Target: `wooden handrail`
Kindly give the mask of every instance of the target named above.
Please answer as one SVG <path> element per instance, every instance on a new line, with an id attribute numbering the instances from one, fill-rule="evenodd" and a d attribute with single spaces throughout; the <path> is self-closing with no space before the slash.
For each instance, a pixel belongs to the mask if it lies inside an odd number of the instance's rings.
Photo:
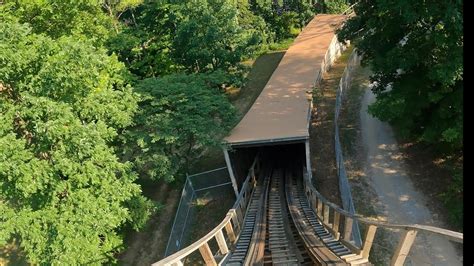
<path id="1" fill-rule="evenodd" d="M 244 214 L 241 209 L 242 208 L 246 209 L 248 202 L 245 201 L 243 207 L 241 206 L 243 198 L 248 201 L 250 192 L 253 190 L 253 184 L 255 181 L 255 167 L 258 162 L 258 155 L 257 155 L 249 170 L 249 172 L 242 186 L 242 188 L 232 208 L 227 213 L 225 217 L 220 224 L 204 236 L 185 248 L 159 261 L 151 264 L 155 266 L 170 265 L 182 265 L 182 260 L 197 250 L 199 250 L 207 264 L 211 265 L 215 264 L 209 256 L 210 250 L 208 243 L 211 239 L 216 238 L 220 250 L 228 252 L 228 251 L 223 234 L 223 230 L 225 229 L 231 242 L 235 242 L 236 238 L 232 224 L 232 219 L 235 223 L 239 223 L 238 209 L 243 216 Z M 240 224 L 235 224 L 235 227 L 240 227 Z"/>
<path id="2" fill-rule="evenodd" d="M 157 265 L 170 265 L 179 261 L 200 248 L 203 245 L 216 236 L 216 234 L 222 230 L 231 220 L 235 212 L 231 211 L 235 209 L 230 209 L 223 221 L 206 235 L 187 247 L 182 249 L 178 252 L 171 255 L 151 265 L 159 266 Z"/>
<path id="3" fill-rule="evenodd" d="M 391 229 L 398 229 L 424 231 L 441 235 L 446 237 L 454 241 L 459 243 L 463 243 L 463 233 L 457 232 L 450 230 L 427 225 L 413 224 L 394 224 L 386 222 L 380 221 L 362 216 L 357 214 L 352 214 L 326 199 L 326 198 L 317 191 L 307 177 L 306 169 L 304 169 L 305 187 L 318 198 L 318 204 L 319 200 L 326 205 L 330 207 L 341 215 L 348 217 L 354 220 L 358 221 L 367 225 L 371 225 L 378 226 Z M 305 192 L 308 193 L 308 191 Z"/>

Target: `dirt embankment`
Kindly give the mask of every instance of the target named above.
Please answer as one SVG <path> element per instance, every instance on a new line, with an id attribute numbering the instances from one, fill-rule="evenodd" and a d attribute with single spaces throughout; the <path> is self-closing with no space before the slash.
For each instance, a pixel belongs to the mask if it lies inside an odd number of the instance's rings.
<path id="1" fill-rule="evenodd" d="M 431 157 L 420 157 L 421 153 L 416 154 L 407 153 L 407 149 L 399 145 L 392 129 L 389 125 L 378 120 L 367 113 L 367 106 L 374 101 L 375 97 L 371 91 L 368 79 L 370 71 L 360 68 L 355 74 L 355 81 L 345 100 L 340 122 L 342 143 L 345 151 L 346 164 L 355 202 L 356 211 L 363 215 L 374 216 L 380 219 L 395 223 L 414 224 L 412 223 L 425 224 L 446 228 L 444 221 L 443 209 L 439 204 L 435 204 L 438 200 L 433 192 L 439 190 L 431 185 L 420 188 L 420 175 L 433 172 L 421 166 L 430 164 Z M 420 232 L 406 261 L 406 265 L 461 265 L 462 257 L 450 241 L 444 238 Z M 385 264 L 389 262 L 391 252 L 398 242 L 399 234 L 387 231 L 381 230 L 371 253 L 379 264 Z M 431 181 L 435 183 L 441 183 L 443 174 L 441 170 Z M 419 167 L 414 167 L 413 162 L 418 162 Z"/>
<path id="2" fill-rule="evenodd" d="M 164 182 L 159 185 L 156 185 L 156 192 L 151 194 L 150 198 L 155 201 L 162 203 L 164 207 L 160 211 L 158 215 L 154 215 L 148 222 L 144 229 L 139 232 L 135 232 L 129 235 L 125 242 L 128 243 L 127 248 L 119 257 L 120 264 L 127 265 L 149 265 L 163 258 L 170 231 L 175 214 L 175 211 L 179 202 L 181 192 L 179 189 L 173 188 Z"/>
<path id="3" fill-rule="evenodd" d="M 313 91 L 313 106 L 310 130 L 310 145 L 312 173 L 315 187 L 320 191 L 322 195 L 335 204 L 342 206 L 340 196 L 335 157 L 334 144 L 334 114 L 337 88 L 341 77 L 346 65 L 348 57 L 352 49 L 348 49 L 336 60 L 329 71 L 324 74 L 320 86 Z"/>

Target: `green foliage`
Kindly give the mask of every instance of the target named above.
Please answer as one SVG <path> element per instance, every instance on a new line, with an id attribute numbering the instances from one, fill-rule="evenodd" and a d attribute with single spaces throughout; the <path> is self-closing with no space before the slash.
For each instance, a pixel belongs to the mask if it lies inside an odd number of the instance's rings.
<path id="1" fill-rule="evenodd" d="M 159 212 L 163 206 L 160 204 L 155 204 L 149 200 L 142 196 L 135 196 L 126 202 L 125 201 L 125 206 L 128 210 L 130 214 L 130 225 L 132 229 L 137 231 L 144 227 L 149 218 L 151 214 L 155 212 Z"/>
<path id="2" fill-rule="evenodd" d="M 124 20 L 129 21 L 130 25 L 124 23 L 121 31 L 110 38 L 107 45 L 110 51 L 116 53 L 121 61 L 125 63 L 131 72 L 141 78 L 152 77 L 168 74 L 175 72 L 177 68 L 174 61 L 171 57 L 170 52 L 172 39 L 174 35 L 176 24 L 180 19 L 179 5 L 157 1 L 146 1 L 145 3 L 135 8 L 133 13 L 124 13 L 121 18 Z"/>
<path id="3" fill-rule="evenodd" d="M 271 32 L 268 26 L 263 18 L 255 14 L 251 11 L 247 1 L 244 0 L 244 3 L 240 3 L 237 7 L 238 15 L 238 22 L 248 36 L 249 40 L 247 49 L 244 56 L 255 56 L 259 52 L 265 50 L 270 43 L 272 43 L 275 37 L 273 32 Z"/>
<path id="4" fill-rule="evenodd" d="M 275 35 L 275 41 L 280 41 L 288 38 L 292 38 L 296 36 L 294 33 L 296 29 L 302 29 L 314 15 L 311 5 L 305 1 L 296 0 L 288 1 L 257 1 L 250 1 L 250 7 L 253 12 L 264 19 L 269 28 Z"/>
<path id="5" fill-rule="evenodd" d="M 454 224 L 459 228 L 463 229 L 463 214 L 464 210 L 463 205 L 463 174 L 461 170 L 457 168 L 453 173 L 453 178 L 450 185 L 447 190 L 441 195 L 447 208 L 449 211 L 449 218 L 453 224 Z"/>
<path id="6" fill-rule="evenodd" d="M 459 0 L 440 2 L 436 1 L 396 2 L 385 0 L 360 1 L 355 7 L 356 16 L 349 20 L 339 34 L 341 40 L 351 39 L 355 41 L 356 46 L 370 63 L 374 74 L 371 78 L 377 83 L 373 90 L 377 96 L 377 101 L 368 109 L 375 116 L 396 126 L 401 132 L 442 148 L 457 150 L 463 147 L 463 3 Z"/>
<path id="7" fill-rule="evenodd" d="M 236 8 L 226 0 L 201 0 L 190 2 L 184 5 L 182 12 L 184 19 L 178 23 L 175 35 L 172 44 L 172 54 L 176 61 L 182 65 L 188 70 L 194 72 L 204 72 L 209 70 L 213 71 L 218 69 L 222 69 L 226 70 L 240 62 L 243 57 L 251 52 L 253 46 L 262 41 L 255 34 L 258 32 L 254 29 L 250 30 L 244 30 L 239 24 Z"/>
<path id="8" fill-rule="evenodd" d="M 347 0 L 329 0 L 324 2 L 326 10 L 326 13 L 331 14 L 340 14 L 347 10 L 349 7 L 348 3 L 347 5 Z"/>
<path id="9" fill-rule="evenodd" d="M 172 180 L 178 171 L 184 172 L 201 154 L 207 148 L 214 145 L 220 145 L 221 138 L 231 127 L 235 120 L 235 111 L 233 107 L 225 97 L 218 89 L 222 81 L 222 74 L 217 73 L 209 74 L 178 74 L 168 75 L 161 78 L 151 78 L 141 81 L 137 86 L 137 90 L 141 97 L 136 123 L 133 128 L 128 131 L 127 138 L 128 147 L 125 156 L 133 161 L 138 172 L 144 177 L 155 179 L 160 179 Z"/>
<path id="10" fill-rule="evenodd" d="M 134 224 L 135 228 L 142 224 L 148 213 L 147 202 L 141 195 L 141 188 L 133 182 L 136 178 L 130 163 L 122 163 L 118 159 L 111 144 L 116 138 L 118 131 L 122 130 L 132 122 L 132 116 L 137 106 L 136 99 L 124 77 L 125 67 L 113 56 L 107 56 L 104 50 L 72 37 L 60 37 L 56 40 L 32 33 L 32 27 L 4 20 L 0 25 L 0 117 L 0 225 L 0 244 L 4 244 L 12 237 L 16 237 L 31 263 L 38 264 L 98 264 L 112 260 L 122 242 L 115 230 L 126 223 Z M 132 203 L 132 212 L 125 206 Z"/>
<path id="11" fill-rule="evenodd" d="M 28 23 L 32 29 L 34 33 L 44 33 L 53 38 L 57 38 L 67 35 L 73 35 L 79 38 L 93 40 L 94 42 L 101 43 L 106 39 L 113 26 L 112 21 L 102 10 L 101 2 L 95 0 L 73 1 L 45 0 L 20 0 L 16 1 L 10 0 L 6 0 L 4 4 L 0 6 L 0 13 L 10 13 L 19 19 L 19 23 Z"/>

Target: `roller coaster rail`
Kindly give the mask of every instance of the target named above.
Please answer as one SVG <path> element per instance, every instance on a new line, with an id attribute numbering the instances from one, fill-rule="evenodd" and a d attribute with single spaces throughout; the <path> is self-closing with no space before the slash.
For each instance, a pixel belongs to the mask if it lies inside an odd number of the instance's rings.
<path id="1" fill-rule="evenodd" d="M 393 229 L 401 231 L 401 236 L 398 244 L 393 253 L 390 265 L 403 265 L 406 258 L 416 237 L 418 232 L 422 231 L 428 233 L 437 234 L 459 243 L 463 243 L 463 234 L 449 230 L 426 225 L 414 224 L 393 224 L 368 218 L 345 211 L 335 204 L 329 201 L 325 198 L 315 189 L 308 176 L 307 170 L 303 166 L 303 173 L 304 191 L 310 206 L 316 214 L 318 219 L 322 224 L 332 235 L 336 239 L 342 243 L 355 254 L 360 256 L 365 259 L 369 260 L 370 250 L 374 241 L 375 234 L 378 228 Z M 256 185 L 257 175 L 259 171 L 259 166 L 258 159 L 256 158 L 242 187 L 242 189 L 232 209 L 230 209 L 222 222 L 206 235 L 189 246 L 170 256 L 152 265 L 183 265 L 183 261 L 192 253 L 198 249 L 206 265 L 221 265 L 222 263 L 230 253 L 229 247 L 233 246 L 237 240 L 244 220 L 245 212 L 249 203 L 252 193 Z M 365 235 L 361 248 L 357 247 L 351 240 L 352 224 L 356 221 L 367 226 Z M 208 243 L 214 238 L 218 245 L 219 249 L 216 256 L 211 250 Z M 225 230 L 227 237 L 223 236 Z"/>

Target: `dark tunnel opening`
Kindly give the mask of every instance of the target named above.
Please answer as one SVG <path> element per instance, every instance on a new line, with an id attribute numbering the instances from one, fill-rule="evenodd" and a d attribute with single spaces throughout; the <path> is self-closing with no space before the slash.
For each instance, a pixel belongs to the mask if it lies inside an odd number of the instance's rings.
<path id="1" fill-rule="evenodd" d="M 232 167 L 239 190 L 246 178 L 249 170 L 256 156 L 258 156 L 262 166 L 274 168 L 282 168 L 284 169 L 289 168 L 293 169 L 298 176 L 301 176 L 303 166 L 306 158 L 305 151 L 305 142 L 300 142 L 298 143 L 272 145 L 268 145 L 248 147 L 233 147 L 233 149 L 228 151 Z"/>

